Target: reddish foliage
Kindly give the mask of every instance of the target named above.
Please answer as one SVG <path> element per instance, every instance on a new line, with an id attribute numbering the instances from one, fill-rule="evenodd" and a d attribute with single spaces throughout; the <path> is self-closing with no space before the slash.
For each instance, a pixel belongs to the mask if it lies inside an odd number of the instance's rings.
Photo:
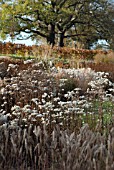
<path id="1" fill-rule="evenodd" d="M 23 44 L 14 44 L 10 42 L 6 43 L 0 43 L 0 54 L 17 54 L 18 52 L 19 51 L 23 53 L 24 55 L 27 52 L 29 55 L 34 53 L 33 52 L 34 50 L 38 51 L 38 55 L 41 55 L 45 53 L 51 55 L 52 57 L 54 53 L 54 56 L 59 57 L 68 58 L 75 57 L 81 59 L 93 59 L 93 56 L 97 54 L 97 53 L 102 54 L 102 53 L 105 54 L 107 53 L 107 51 L 101 50 L 94 50 L 78 49 L 66 47 L 60 48 L 55 46 L 53 49 L 49 46 L 43 46 L 45 45 L 40 46 L 36 45 L 31 46 L 27 46 Z"/>
<path id="2" fill-rule="evenodd" d="M 32 47 L 31 46 L 27 46 L 23 44 L 14 44 L 10 42 L 6 43 L 0 43 L 0 54 L 16 54 L 18 50 L 24 52 L 33 50 L 32 49 Z"/>

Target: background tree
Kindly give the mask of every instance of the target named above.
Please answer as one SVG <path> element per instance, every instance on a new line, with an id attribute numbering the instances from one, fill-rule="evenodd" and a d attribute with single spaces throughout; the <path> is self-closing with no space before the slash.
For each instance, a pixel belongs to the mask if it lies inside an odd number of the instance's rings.
<path id="1" fill-rule="evenodd" d="M 111 33 L 113 29 L 109 26 L 113 25 L 114 21 L 113 18 L 110 17 L 114 15 L 111 15 L 110 8 L 111 7 L 114 11 L 114 9 L 111 2 L 111 4 L 107 1 L 99 1 L 99 3 L 96 3 L 94 0 L 94 3 L 86 2 L 86 5 L 83 7 L 87 9 L 84 12 L 83 10 L 82 20 L 84 16 L 84 20 L 88 22 L 85 24 L 77 24 L 77 22 L 72 30 L 72 27 L 70 31 L 69 35 L 70 34 L 73 41 L 76 42 L 77 46 L 78 47 L 90 49 L 92 45 L 100 39 L 101 40 L 107 40 L 111 38 L 112 37 L 111 34 L 113 33 Z M 80 36 L 76 36 L 72 37 L 72 35 L 75 33 Z M 84 34 L 81 34 L 82 33 Z"/>
<path id="2" fill-rule="evenodd" d="M 108 27 L 109 27 L 109 33 L 107 37 L 106 38 L 108 45 L 109 43 L 109 48 L 114 50 L 114 0 L 109 7 L 108 10 L 107 14 L 108 12 L 109 15 L 107 17 L 107 21 L 105 21 L 105 26 Z"/>

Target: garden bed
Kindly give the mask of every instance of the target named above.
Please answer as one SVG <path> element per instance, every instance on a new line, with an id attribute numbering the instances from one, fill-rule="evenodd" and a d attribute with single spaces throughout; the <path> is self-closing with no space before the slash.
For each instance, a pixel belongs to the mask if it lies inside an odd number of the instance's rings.
<path id="1" fill-rule="evenodd" d="M 1 136 L 0 169 L 47 169 L 69 169 L 79 170 L 86 169 L 94 169 L 98 170 L 108 168 L 113 170 L 113 162 L 114 154 L 111 149 L 113 146 L 113 141 L 114 97 L 114 82 L 109 72 L 97 70 L 96 71 L 88 67 L 84 68 L 63 68 L 52 66 L 48 60 L 47 62 L 41 61 L 40 62 L 33 60 L 16 60 L 12 59 L 10 60 L 4 59 L 0 60 L 0 64 L 4 66 L 0 73 L 2 75 L 0 81 L 0 120 Z"/>

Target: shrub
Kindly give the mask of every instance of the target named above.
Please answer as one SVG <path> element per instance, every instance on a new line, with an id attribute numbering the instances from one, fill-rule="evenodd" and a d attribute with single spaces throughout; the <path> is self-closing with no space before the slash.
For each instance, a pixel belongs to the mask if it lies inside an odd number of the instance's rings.
<path id="1" fill-rule="evenodd" d="M 67 93 L 69 91 L 71 91 L 75 89 L 78 85 L 78 84 L 77 80 L 72 78 L 68 78 L 65 82 L 61 87 L 63 90 L 64 88 L 64 92 Z"/>

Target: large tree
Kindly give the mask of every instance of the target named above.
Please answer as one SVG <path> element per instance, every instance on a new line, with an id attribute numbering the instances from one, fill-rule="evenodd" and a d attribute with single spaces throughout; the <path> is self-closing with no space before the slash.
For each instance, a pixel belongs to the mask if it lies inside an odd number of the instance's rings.
<path id="1" fill-rule="evenodd" d="M 0 17 L 1 15 L 0 25 L 1 35 L 4 39 L 7 34 L 13 38 L 16 37 L 19 39 L 26 39 L 31 37 L 33 39 L 37 39 L 41 37 L 46 39 L 47 42 L 53 46 L 58 42 L 59 46 L 64 46 L 64 39 L 69 37 L 74 38 L 75 36 L 78 40 L 81 38 L 91 40 L 91 33 L 94 37 L 101 38 L 99 37 L 105 38 L 109 31 L 109 26 L 105 27 L 105 23 L 104 21 L 108 14 L 108 10 L 107 9 L 109 5 L 108 0 L 52 0 L 13 0 L 11 1 L 7 0 L 3 0 L 0 6 L 0 12 L 1 10 Z M 26 33 L 23 37 L 23 32 Z"/>

